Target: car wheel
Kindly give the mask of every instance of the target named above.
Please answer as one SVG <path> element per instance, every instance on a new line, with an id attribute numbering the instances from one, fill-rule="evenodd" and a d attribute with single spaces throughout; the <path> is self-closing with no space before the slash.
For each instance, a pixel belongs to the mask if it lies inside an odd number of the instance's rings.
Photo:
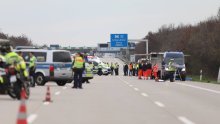
<path id="1" fill-rule="evenodd" d="M 37 85 L 42 86 L 44 86 L 46 82 L 45 79 L 44 75 L 39 73 L 38 75 L 37 73 L 35 80 Z"/>
<path id="2" fill-rule="evenodd" d="M 66 82 L 56 82 L 58 86 L 65 86 L 66 84 Z"/>

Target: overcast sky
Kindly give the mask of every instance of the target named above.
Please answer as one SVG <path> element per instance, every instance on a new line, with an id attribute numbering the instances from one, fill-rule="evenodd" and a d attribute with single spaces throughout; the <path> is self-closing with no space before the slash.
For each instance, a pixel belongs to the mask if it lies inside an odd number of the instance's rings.
<path id="1" fill-rule="evenodd" d="M 110 33 L 127 33 L 130 40 L 131 39 L 138 39 L 142 38 L 150 31 L 157 31 L 163 24 L 173 24 L 177 25 L 182 23 L 185 24 L 195 24 L 211 16 L 217 15 L 218 8 L 220 7 L 220 0 L 0 0 L 0 31 L 12 35 L 18 35 L 25 34 L 35 42 L 33 43 L 42 44 L 59 44 L 63 46 L 96 46 L 97 43 L 110 41 Z"/>

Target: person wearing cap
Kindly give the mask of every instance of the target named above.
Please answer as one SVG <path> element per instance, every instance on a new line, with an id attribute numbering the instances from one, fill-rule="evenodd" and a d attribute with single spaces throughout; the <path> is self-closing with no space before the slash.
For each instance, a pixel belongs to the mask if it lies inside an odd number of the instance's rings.
<path id="1" fill-rule="evenodd" d="M 175 68 L 174 63 L 174 59 L 170 59 L 168 66 L 168 69 L 170 82 L 174 82 L 174 78 Z"/>

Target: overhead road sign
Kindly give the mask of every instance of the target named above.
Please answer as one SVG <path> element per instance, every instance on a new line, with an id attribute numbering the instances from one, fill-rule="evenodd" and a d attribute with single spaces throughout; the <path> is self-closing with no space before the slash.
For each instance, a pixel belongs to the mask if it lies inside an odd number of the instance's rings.
<path id="1" fill-rule="evenodd" d="M 125 47 L 128 47 L 128 34 L 111 34 L 111 47 L 123 47 L 121 48 Z"/>

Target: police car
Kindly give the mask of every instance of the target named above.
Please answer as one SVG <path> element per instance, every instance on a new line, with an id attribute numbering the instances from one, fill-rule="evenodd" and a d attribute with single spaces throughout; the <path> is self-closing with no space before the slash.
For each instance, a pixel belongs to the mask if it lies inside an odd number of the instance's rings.
<path id="1" fill-rule="evenodd" d="M 21 52 L 23 53 L 23 57 L 28 66 L 28 64 L 30 60 L 29 53 L 32 52 L 36 58 L 37 60 L 36 65 L 35 80 L 37 84 L 42 86 L 45 85 L 46 82 L 51 81 L 55 81 L 59 86 L 63 86 L 67 83 L 73 82 L 72 81 L 73 79 L 71 67 L 72 65 L 71 55 L 69 51 L 63 50 L 53 50 L 35 49 L 23 49 L 19 50 L 15 50 L 15 52 Z"/>

